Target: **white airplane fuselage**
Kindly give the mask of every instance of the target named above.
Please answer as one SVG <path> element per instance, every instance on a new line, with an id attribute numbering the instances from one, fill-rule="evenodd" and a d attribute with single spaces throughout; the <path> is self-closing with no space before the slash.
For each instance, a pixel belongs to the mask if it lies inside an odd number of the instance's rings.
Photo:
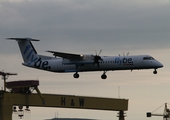
<path id="1" fill-rule="evenodd" d="M 96 64 L 85 64 L 81 61 L 76 61 L 78 66 L 79 66 L 78 71 L 78 72 L 97 71 L 107 71 L 122 70 L 126 70 L 145 69 L 155 69 L 159 68 L 163 66 L 160 62 L 154 59 L 143 59 L 146 58 L 152 58 L 151 56 L 147 55 L 136 55 L 132 56 L 102 56 L 100 57 L 104 60 L 99 63 L 100 64 L 99 68 Z M 72 63 L 75 63 L 75 61 L 65 60 L 63 58 L 47 57 L 44 61 L 44 58 L 30 64 L 27 64 L 23 63 L 23 65 L 30 67 L 55 72 L 76 72 L 76 65 Z M 65 62 L 66 61 L 68 62 Z"/>

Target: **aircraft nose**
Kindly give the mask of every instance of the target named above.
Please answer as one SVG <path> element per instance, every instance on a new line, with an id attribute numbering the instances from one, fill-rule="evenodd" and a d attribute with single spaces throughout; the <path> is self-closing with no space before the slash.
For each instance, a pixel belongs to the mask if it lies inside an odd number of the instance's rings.
<path id="1" fill-rule="evenodd" d="M 157 66 L 159 67 L 157 68 L 162 68 L 163 66 L 163 64 L 159 62 L 158 62 Z"/>

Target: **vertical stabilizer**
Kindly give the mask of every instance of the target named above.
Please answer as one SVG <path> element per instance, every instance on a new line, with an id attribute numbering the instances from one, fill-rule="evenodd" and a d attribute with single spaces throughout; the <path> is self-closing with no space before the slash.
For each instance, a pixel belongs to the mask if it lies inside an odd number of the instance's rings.
<path id="1" fill-rule="evenodd" d="M 7 38 L 11 40 L 16 40 L 18 43 L 22 56 L 25 64 L 29 65 L 30 64 L 33 62 L 37 61 L 39 57 L 34 47 L 31 42 L 32 41 L 39 41 L 39 40 L 28 38 Z"/>

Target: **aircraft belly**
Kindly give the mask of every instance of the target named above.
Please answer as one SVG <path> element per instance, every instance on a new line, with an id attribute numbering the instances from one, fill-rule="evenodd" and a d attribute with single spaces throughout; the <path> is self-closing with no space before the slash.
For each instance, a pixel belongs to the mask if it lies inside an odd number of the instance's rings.
<path id="1" fill-rule="evenodd" d="M 99 67 L 96 65 L 85 65 L 80 67 L 79 71 L 100 71 L 113 70 L 120 70 L 125 69 L 125 67 L 111 64 L 102 64 L 104 65 L 100 65 Z"/>
<path id="2" fill-rule="evenodd" d="M 112 70 L 119 70 L 130 69 L 133 67 L 129 66 L 125 66 L 112 64 L 103 64 L 98 67 L 97 65 L 86 65 L 81 67 L 81 71 L 106 71 L 109 70 L 107 71 Z"/>
<path id="3" fill-rule="evenodd" d="M 76 66 L 74 65 L 66 65 L 62 64 L 62 61 L 59 61 L 56 65 L 55 69 L 54 67 L 55 72 L 72 72 L 76 71 Z"/>

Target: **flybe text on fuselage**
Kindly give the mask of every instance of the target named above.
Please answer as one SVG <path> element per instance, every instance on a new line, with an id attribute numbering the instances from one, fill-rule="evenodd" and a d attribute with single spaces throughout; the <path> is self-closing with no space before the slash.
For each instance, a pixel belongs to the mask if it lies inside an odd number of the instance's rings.
<path id="1" fill-rule="evenodd" d="M 121 59 L 122 58 L 118 57 L 116 58 L 115 59 L 115 63 L 121 65 L 125 66 L 132 65 L 133 65 L 133 61 L 132 58 L 125 58 L 125 57 Z"/>

